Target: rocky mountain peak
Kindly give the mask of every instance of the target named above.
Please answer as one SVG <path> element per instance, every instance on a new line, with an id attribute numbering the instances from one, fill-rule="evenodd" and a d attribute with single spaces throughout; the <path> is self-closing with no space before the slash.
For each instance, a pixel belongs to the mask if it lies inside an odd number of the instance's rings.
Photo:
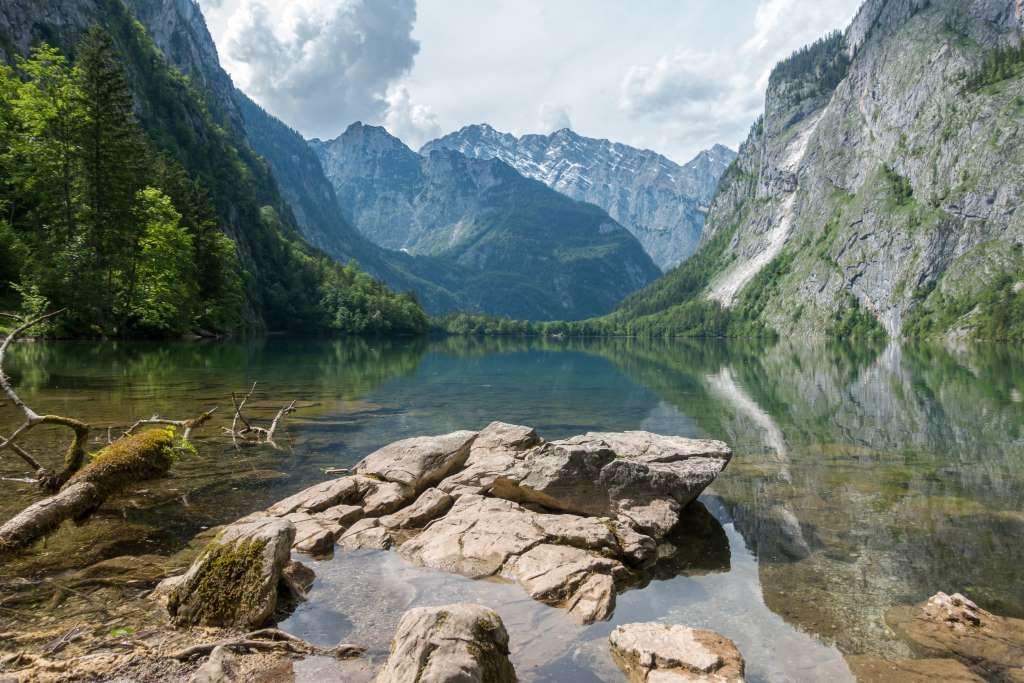
<path id="1" fill-rule="evenodd" d="M 699 241 L 704 219 L 704 209 L 713 197 L 719 179 L 736 154 L 719 144 L 682 166 L 659 154 L 603 139 L 589 138 L 567 128 L 547 134 L 514 135 L 497 131 L 487 124 L 477 124 L 430 142 L 420 150 L 423 155 L 440 148 L 450 149 L 473 158 L 502 160 L 520 173 L 572 198 L 598 205 L 636 236 L 649 254 L 662 269 L 671 268 L 692 253 Z"/>

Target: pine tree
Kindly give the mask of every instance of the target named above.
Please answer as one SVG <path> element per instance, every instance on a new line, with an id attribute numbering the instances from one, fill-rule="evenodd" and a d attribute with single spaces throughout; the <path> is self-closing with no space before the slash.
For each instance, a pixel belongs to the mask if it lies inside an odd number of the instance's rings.
<path id="1" fill-rule="evenodd" d="M 137 278 L 135 273 L 141 229 L 133 218 L 133 207 L 137 193 L 142 187 L 148 151 L 132 110 L 132 96 L 119 55 L 109 34 L 101 28 L 93 27 L 78 46 L 77 72 L 86 122 L 82 129 L 82 147 L 85 210 L 84 220 L 88 243 L 96 259 L 97 290 L 102 291 L 99 312 L 101 325 L 106 328 L 116 327 L 127 310 L 115 311 L 115 301 L 133 301 Z"/>

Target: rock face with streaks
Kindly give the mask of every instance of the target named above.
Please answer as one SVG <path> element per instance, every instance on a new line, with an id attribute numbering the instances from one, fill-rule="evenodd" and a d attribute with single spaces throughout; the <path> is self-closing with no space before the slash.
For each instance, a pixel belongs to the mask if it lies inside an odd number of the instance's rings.
<path id="1" fill-rule="evenodd" d="M 465 431 L 403 440 L 381 448 L 355 465 L 354 474 L 316 485 L 270 507 L 264 515 L 285 519 L 297 529 L 294 550 L 327 555 L 337 543 L 345 550 L 394 548 L 408 561 L 473 578 L 496 577 L 519 583 L 532 598 L 567 610 L 583 624 L 611 617 L 617 594 L 650 579 L 661 560 L 674 554 L 669 532 L 686 523 L 685 509 L 726 466 L 732 454 L 723 442 L 661 436 L 644 432 L 596 433 L 545 443 L 532 428 L 496 422 L 479 432 Z"/>
<path id="2" fill-rule="evenodd" d="M 478 605 L 466 604 L 456 604 L 444 606 L 411 609 L 403 615 L 392 642 L 391 653 L 383 669 L 375 679 L 376 683 L 514 683 L 518 680 L 509 658 L 509 637 L 499 616 L 491 610 Z"/>
<path id="3" fill-rule="evenodd" d="M 819 335 L 841 336 L 869 324 L 891 335 L 1004 338 L 1008 305 L 1020 306 L 1024 292 L 1014 289 L 1024 278 L 1024 233 L 1021 108 L 1024 101 L 1024 74 L 1018 63 L 1006 71 L 989 66 L 1019 45 L 1024 33 L 1016 0 L 868 0 L 845 33 L 837 33 L 776 66 L 769 79 L 764 116 L 754 124 L 735 164 L 725 173 L 707 218 L 700 251 L 701 273 L 676 271 L 633 298 L 647 301 L 643 316 L 689 301 L 719 302 L 790 336 Z"/>
<path id="4" fill-rule="evenodd" d="M 618 626 L 608 638 L 614 659 L 631 683 L 740 683 L 744 681 L 744 661 L 736 646 L 729 640 L 712 631 L 691 629 L 685 626 L 654 623 L 635 623 Z"/>

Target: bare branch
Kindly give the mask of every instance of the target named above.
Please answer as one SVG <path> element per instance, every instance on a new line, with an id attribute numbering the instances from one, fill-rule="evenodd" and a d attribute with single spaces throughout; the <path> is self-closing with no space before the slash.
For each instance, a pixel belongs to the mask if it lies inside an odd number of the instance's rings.
<path id="1" fill-rule="evenodd" d="M 295 411 L 295 399 L 290 404 L 279 411 L 273 420 L 270 427 L 267 431 L 265 437 L 266 441 L 274 445 L 273 437 L 279 425 L 285 416 Z"/>

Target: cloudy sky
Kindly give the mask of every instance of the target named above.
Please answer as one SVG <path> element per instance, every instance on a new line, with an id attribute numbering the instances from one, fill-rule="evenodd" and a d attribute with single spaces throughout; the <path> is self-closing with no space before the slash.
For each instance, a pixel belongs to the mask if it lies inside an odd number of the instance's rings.
<path id="1" fill-rule="evenodd" d="M 850 21 L 862 0 L 485 0 L 199 0 L 225 66 L 242 90 L 308 137 L 333 138 L 354 120 L 383 125 L 412 146 L 467 124 L 484 122 L 513 133 L 548 132 L 568 125 L 581 134 L 653 149 L 681 162 L 718 141 L 736 148 L 763 107 L 764 88 L 772 65 L 795 49 Z"/>

